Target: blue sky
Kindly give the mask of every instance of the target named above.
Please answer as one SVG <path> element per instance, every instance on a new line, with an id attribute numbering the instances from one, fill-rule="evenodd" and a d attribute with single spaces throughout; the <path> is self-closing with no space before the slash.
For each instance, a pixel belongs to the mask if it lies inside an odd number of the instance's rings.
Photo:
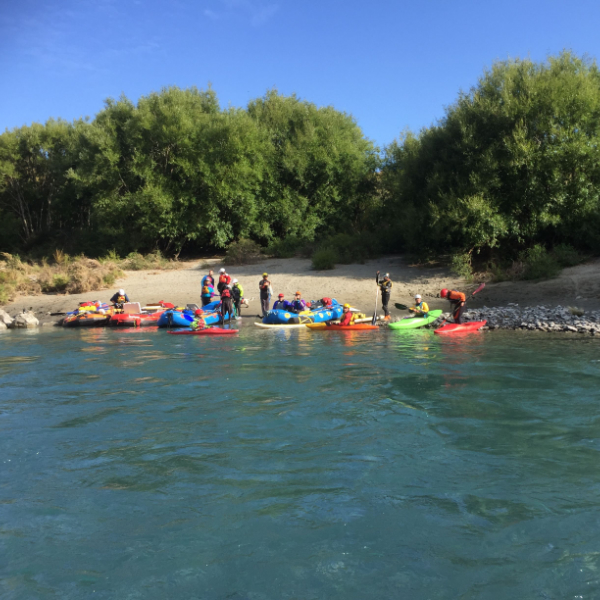
<path id="1" fill-rule="evenodd" d="M 394 140 L 405 127 L 415 131 L 436 121 L 456 98 L 460 89 L 469 89 L 492 62 L 520 56 L 541 60 L 566 48 L 594 58 L 600 54 L 600 3 L 596 0 L 505 0 L 501 2 L 465 0 L 360 1 L 354 0 L 21 0 L 12 2 L 5 0 L 0 15 L 0 66 L 4 88 L 0 97 L 0 131 L 54 117 L 71 119 L 97 114 L 106 98 L 126 95 L 133 100 L 168 85 L 207 87 L 210 81 L 222 105 L 242 106 L 274 87 L 284 94 L 293 93 L 318 105 L 329 105 L 353 115 L 367 136 L 382 146 Z"/>

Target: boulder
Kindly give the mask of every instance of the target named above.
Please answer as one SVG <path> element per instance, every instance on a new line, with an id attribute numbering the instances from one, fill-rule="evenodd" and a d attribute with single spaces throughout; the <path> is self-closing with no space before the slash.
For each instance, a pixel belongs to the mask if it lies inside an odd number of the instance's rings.
<path id="1" fill-rule="evenodd" d="M 4 310 L 0 309 L 0 323 L 4 324 L 7 328 L 11 326 L 13 321 L 12 317 L 7 313 Z"/>
<path id="2" fill-rule="evenodd" d="M 39 320 L 35 316 L 33 312 L 27 311 L 28 312 L 21 313 L 16 316 L 12 324 L 12 328 L 33 328 L 39 326 Z"/>
<path id="3" fill-rule="evenodd" d="M 6 324 L 4 322 L 0 321 L 0 331 L 5 330 L 8 328 Z"/>

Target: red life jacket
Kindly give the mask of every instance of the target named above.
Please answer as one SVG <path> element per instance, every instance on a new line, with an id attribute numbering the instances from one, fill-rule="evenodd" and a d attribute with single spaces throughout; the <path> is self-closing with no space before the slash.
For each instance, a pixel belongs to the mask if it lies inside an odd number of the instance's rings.
<path id="1" fill-rule="evenodd" d="M 221 294 L 221 297 L 224 298 L 231 298 L 231 293 L 229 289 L 230 288 L 224 288 Z"/>
<path id="2" fill-rule="evenodd" d="M 219 277 L 219 283 L 224 283 L 225 285 L 229 285 L 231 282 L 231 278 L 228 274 L 224 273 L 226 274 L 221 274 Z"/>

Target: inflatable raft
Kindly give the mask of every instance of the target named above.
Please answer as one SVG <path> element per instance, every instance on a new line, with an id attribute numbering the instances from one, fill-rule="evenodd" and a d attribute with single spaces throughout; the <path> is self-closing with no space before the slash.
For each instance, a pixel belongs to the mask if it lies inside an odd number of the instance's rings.
<path id="1" fill-rule="evenodd" d="M 170 309 L 172 310 L 167 310 L 161 314 L 157 322 L 158 327 L 181 328 L 189 328 L 195 319 L 192 309 L 182 309 L 184 310 Z M 202 315 L 206 325 L 213 325 L 221 322 L 221 316 L 219 312 L 206 312 Z M 226 312 L 225 319 L 228 319 L 228 314 Z"/>
<path id="2" fill-rule="evenodd" d="M 66 327 L 102 327 L 107 325 L 111 317 L 111 314 L 105 314 L 98 312 L 85 311 L 81 313 L 67 315 L 63 320 L 62 324 Z"/>
<path id="3" fill-rule="evenodd" d="M 476 321 L 463 323 L 459 324 L 455 323 L 450 323 L 439 328 L 434 331 L 435 334 L 443 335 L 468 333 L 477 331 L 486 325 L 487 321 L 483 320 L 484 321 Z"/>
<path id="4" fill-rule="evenodd" d="M 389 328 L 395 330 L 405 330 L 423 327 L 432 323 L 442 314 L 442 310 L 434 310 L 429 312 L 427 317 L 417 316 L 410 318 L 406 318 L 396 322 L 389 324 Z"/>
<path id="5" fill-rule="evenodd" d="M 326 322 L 332 320 L 339 319 L 343 312 L 343 308 L 336 300 L 332 300 L 333 306 L 330 308 L 319 308 L 315 310 L 309 310 L 299 313 L 295 313 L 279 309 L 272 310 L 268 311 L 267 315 L 263 319 L 263 324 L 273 325 L 294 324 L 304 324 Z"/>

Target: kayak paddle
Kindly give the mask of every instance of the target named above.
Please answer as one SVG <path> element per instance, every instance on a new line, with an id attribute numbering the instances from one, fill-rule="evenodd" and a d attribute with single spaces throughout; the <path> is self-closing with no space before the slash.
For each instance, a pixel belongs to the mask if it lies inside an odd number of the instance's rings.
<path id="1" fill-rule="evenodd" d="M 405 305 L 400 303 L 395 303 L 395 307 L 400 310 L 407 310 L 408 308 L 409 307 Z"/>
<path id="2" fill-rule="evenodd" d="M 376 325 L 377 319 L 377 306 L 378 302 L 379 286 L 379 272 L 377 272 L 376 281 L 377 285 L 376 294 L 376 299 L 375 308 L 372 320 L 372 325 Z"/>

